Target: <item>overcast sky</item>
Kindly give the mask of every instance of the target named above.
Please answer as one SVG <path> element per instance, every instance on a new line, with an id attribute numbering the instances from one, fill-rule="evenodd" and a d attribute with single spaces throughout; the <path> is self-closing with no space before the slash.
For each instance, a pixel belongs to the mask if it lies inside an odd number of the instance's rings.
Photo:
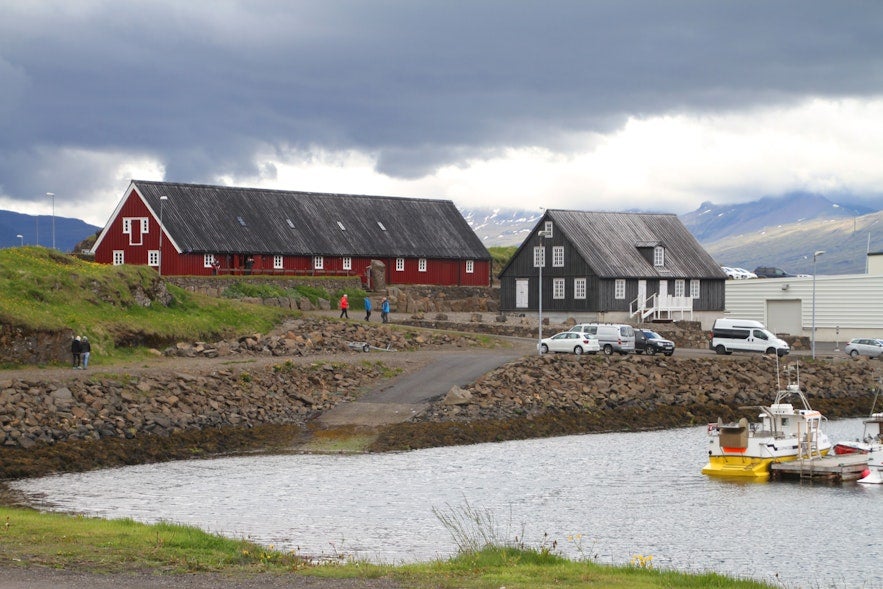
<path id="1" fill-rule="evenodd" d="M 91 0 L 0 0 L 0 208 L 33 214 L 50 214 L 49 192 L 55 193 L 56 213 L 103 226 L 131 178 L 315 191 L 450 199 L 460 206 L 688 212 L 707 200 L 720 204 L 803 190 L 883 206 L 883 2 L 827 1 L 483 0 L 217 0 L 213 1 Z"/>

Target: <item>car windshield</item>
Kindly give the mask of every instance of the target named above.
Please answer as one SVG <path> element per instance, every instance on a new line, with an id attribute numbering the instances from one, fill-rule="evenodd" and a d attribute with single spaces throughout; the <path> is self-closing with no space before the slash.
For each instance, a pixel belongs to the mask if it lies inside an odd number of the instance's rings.
<path id="1" fill-rule="evenodd" d="M 658 333 L 648 330 L 644 330 L 645 336 L 649 339 L 663 339 Z"/>

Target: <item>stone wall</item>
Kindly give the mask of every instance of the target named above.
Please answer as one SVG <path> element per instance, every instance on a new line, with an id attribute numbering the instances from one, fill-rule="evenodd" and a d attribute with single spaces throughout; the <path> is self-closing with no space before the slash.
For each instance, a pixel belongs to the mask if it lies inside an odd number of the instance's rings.
<path id="1" fill-rule="evenodd" d="M 350 289 L 354 290 L 362 288 L 361 280 L 358 276 L 338 277 L 292 277 L 252 275 L 253 276 L 177 276 L 165 277 L 166 281 L 190 292 L 195 292 L 209 296 L 220 297 L 229 285 L 235 282 L 266 283 L 286 289 L 290 289 L 300 286 L 308 286 L 323 289 L 332 293 L 342 289 Z"/>

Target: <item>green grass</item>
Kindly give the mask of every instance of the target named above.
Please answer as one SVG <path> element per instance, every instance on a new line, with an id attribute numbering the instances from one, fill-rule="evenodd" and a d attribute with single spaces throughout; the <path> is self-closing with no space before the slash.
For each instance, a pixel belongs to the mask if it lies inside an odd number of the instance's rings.
<path id="1" fill-rule="evenodd" d="M 18 247 L 0 250 L 0 322 L 27 330 L 57 332 L 69 329 L 74 333 L 88 336 L 93 346 L 93 361 L 100 364 L 103 357 L 120 353 L 117 348 L 158 345 L 184 339 L 219 339 L 253 331 L 266 331 L 279 322 L 286 312 L 279 308 L 245 304 L 235 301 L 202 296 L 167 284 L 159 278 L 154 270 L 143 266 L 113 266 L 89 262 L 43 247 Z M 166 288 L 171 298 L 166 306 L 157 300 Z"/>
<path id="2" fill-rule="evenodd" d="M 362 289 L 342 288 L 331 291 L 318 287 L 307 285 L 299 285 L 292 287 L 288 287 L 268 281 L 256 282 L 247 282 L 236 280 L 227 286 L 222 293 L 223 297 L 233 299 L 248 297 L 269 298 L 306 298 L 314 305 L 318 304 L 319 298 L 329 301 L 334 308 L 342 295 L 346 293 L 351 301 L 360 301 L 369 294 Z"/>
<path id="3" fill-rule="evenodd" d="M 507 547 L 488 547 L 478 551 L 462 553 L 452 558 L 407 565 L 376 565 L 350 559 L 343 555 L 334 563 L 315 565 L 307 556 L 260 546 L 245 540 L 230 539 L 204 532 L 192 527 L 166 523 L 147 525 L 128 520 L 109 520 L 42 512 L 14 507 L 0 507 L 0 566 L 48 566 L 103 573 L 154 570 L 158 573 L 186 573 L 214 571 L 232 574 L 300 574 L 330 579 L 387 577 L 407 587 L 468 588 L 566 588 L 570 587 L 651 588 L 770 588 L 767 584 L 737 580 L 713 574 L 690 574 L 652 569 L 649 558 L 643 557 L 628 566 L 601 565 L 588 560 L 568 560 L 547 549 L 530 549 Z"/>

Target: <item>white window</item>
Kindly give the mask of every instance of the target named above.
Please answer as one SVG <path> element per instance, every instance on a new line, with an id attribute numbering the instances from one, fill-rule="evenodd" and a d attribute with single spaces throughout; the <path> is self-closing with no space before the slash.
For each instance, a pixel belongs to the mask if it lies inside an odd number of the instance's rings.
<path id="1" fill-rule="evenodd" d="M 273 265 L 274 269 L 283 269 L 284 267 L 284 256 L 282 255 L 274 255 L 273 261 Z"/>
<path id="2" fill-rule="evenodd" d="M 427 260 L 424 258 L 420 258 L 418 261 L 418 271 L 421 272 L 426 272 L 427 270 Z"/>
<path id="3" fill-rule="evenodd" d="M 663 267 L 665 264 L 665 248 L 662 246 L 656 246 L 654 249 L 654 267 Z"/>
<path id="4" fill-rule="evenodd" d="M 564 246 L 552 246 L 552 267 L 564 267 Z"/>
<path id="5" fill-rule="evenodd" d="M 148 232 L 148 218 L 143 218 L 130 217 L 126 218 L 123 218 L 123 233 L 129 236 L 129 245 L 134 245 L 139 246 L 143 244 L 143 235 Z"/>
<path id="6" fill-rule="evenodd" d="M 474 261 L 472 260 L 467 260 L 466 263 L 466 273 L 469 274 L 474 273 Z"/>
<path id="7" fill-rule="evenodd" d="M 215 260 L 214 254 L 204 254 L 204 267 L 207 268 L 213 267 L 212 266 Z"/>
<path id="8" fill-rule="evenodd" d="M 574 278 L 574 299 L 587 299 L 586 290 L 586 278 Z"/>
<path id="9" fill-rule="evenodd" d="M 545 221 L 544 226 L 544 231 L 546 234 L 546 238 L 554 236 L 553 235 L 553 222 L 551 221 Z"/>
<path id="10" fill-rule="evenodd" d="M 324 258 L 321 256 L 314 256 L 313 261 L 313 268 L 318 270 L 320 269 L 324 269 Z"/>
<path id="11" fill-rule="evenodd" d="M 124 265 L 124 250 L 113 250 L 113 265 Z"/>
<path id="12" fill-rule="evenodd" d="M 352 269 L 352 258 L 350 257 L 343 257 L 342 260 L 342 269 L 348 271 Z"/>
<path id="13" fill-rule="evenodd" d="M 396 271 L 404 271 L 405 267 L 405 262 L 404 258 L 397 258 L 396 261 Z"/>
<path id="14" fill-rule="evenodd" d="M 685 297 L 685 280 L 681 279 L 676 279 L 674 286 L 674 297 Z"/>
<path id="15" fill-rule="evenodd" d="M 534 260 L 533 267 L 545 267 L 545 246 L 535 246 L 533 259 Z"/>
<path id="16" fill-rule="evenodd" d="M 553 299 L 565 299 L 565 278 L 554 278 L 553 281 Z"/>
<path id="17" fill-rule="evenodd" d="M 625 299 L 626 287 L 626 283 L 625 279 L 616 279 L 614 285 L 614 298 L 620 300 Z"/>
<path id="18" fill-rule="evenodd" d="M 153 267 L 159 266 L 159 250 L 148 250 L 148 265 Z"/>
<path id="19" fill-rule="evenodd" d="M 694 299 L 699 299 L 701 290 L 700 289 L 701 283 L 699 279 L 691 279 L 690 284 L 690 297 Z"/>

